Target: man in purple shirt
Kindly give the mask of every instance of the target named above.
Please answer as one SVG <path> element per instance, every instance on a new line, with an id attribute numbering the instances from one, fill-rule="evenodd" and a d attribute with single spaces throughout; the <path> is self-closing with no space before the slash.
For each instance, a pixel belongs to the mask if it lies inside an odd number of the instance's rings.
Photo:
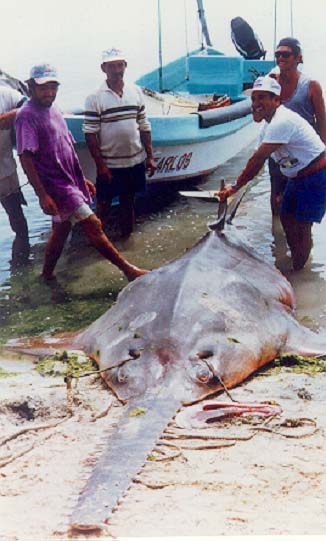
<path id="1" fill-rule="evenodd" d="M 73 146 L 73 140 L 61 113 L 54 103 L 58 91 L 59 83 L 55 69 L 47 64 L 33 66 L 28 83 L 31 99 L 23 105 L 16 118 L 17 151 L 23 168 L 39 199 L 40 205 L 45 213 L 52 215 L 52 232 L 45 250 L 45 258 L 42 275 L 47 280 L 54 278 L 53 272 L 72 226 L 78 222 L 91 242 L 103 256 L 117 266 L 130 281 L 147 272 L 131 264 L 123 258 L 104 233 L 100 221 L 89 206 L 91 199 L 95 192 L 95 187 L 91 182 L 85 179 Z"/>

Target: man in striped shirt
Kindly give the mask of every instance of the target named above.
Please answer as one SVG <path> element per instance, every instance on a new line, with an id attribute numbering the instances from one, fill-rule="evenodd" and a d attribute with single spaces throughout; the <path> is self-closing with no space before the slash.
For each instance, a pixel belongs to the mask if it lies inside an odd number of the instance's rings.
<path id="1" fill-rule="evenodd" d="M 127 237 L 132 233 L 134 224 L 134 197 L 136 192 L 144 191 L 146 187 L 145 171 L 150 176 L 154 174 L 155 168 L 151 138 L 151 128 L 146 116 L 144 101 L 141 89 L 135 85 L 125 84 L 124 75 L 127 64 L 125 56 L 118 48 L 103 52 L 101 68 L 106 76 L 106 80 L 96 92 L 87 97 L 85 107 L 85 119 L 83 128 L 88 146 L 96 165 L 97 173 L 96 187 L 97 205 L 97 214 L 104 225 L 114 197 L 119 196 L 120 226 L 122 236 Z"/>

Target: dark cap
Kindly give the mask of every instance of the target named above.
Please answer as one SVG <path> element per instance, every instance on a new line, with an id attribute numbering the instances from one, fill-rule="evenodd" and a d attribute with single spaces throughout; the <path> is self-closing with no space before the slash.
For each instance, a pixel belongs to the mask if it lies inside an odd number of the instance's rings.
<path id="1" fill-rule="evenodd" d="M 286 46 L 290 48 L 295 56 L 299 56 L 302 52 L 301 45 L 299 41 L 295 38 L 291 37 L 285 37 L 278 42 L 277 48 L 281 46 Z"/>

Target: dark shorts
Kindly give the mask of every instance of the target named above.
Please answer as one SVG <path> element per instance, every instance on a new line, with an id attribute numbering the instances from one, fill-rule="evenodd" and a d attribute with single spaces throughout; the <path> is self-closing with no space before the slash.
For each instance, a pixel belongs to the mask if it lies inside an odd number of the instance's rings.
<path id="1" fill-rule="evenodd" d="M 326 168 L 307 176 L 288 180 L 286 188 L 283 195 L 281 210 L 281 214 L 293 214 L 298 221 L 309 222 L 321 222 L 326 210 Z"/>
<path id="2" fill-rule="evenodd" d="M 272 193 L 279 194 L 284 192 L 288 179 L 288 178 L 281 173 L 279 165 L 272 159 L 274 158 L 269 158 L 268 164 L 271 183 L 271 187 Z"/>
<path id="3" fill-rule="evenodd" d="M 96 196 L 98 200 L 107 200 L 123 194 L 134 194 L 137 192 L 144 192 L 146 189 L 145 163 L 141 163 L 132 167 L 124 168 L 110 168 L 113 177 L 111 183 L 107 182 L 106 177 L 103 179 L 100 174 L 96 180 Z"/>

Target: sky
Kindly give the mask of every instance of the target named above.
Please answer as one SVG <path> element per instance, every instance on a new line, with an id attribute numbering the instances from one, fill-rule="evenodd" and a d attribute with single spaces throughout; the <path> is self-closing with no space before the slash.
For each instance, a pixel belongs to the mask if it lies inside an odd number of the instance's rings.
<path id="1" fill-rule="evenodd" d="M 101 52 L 113 46 L 123 49 L 128 59 L 127 77 L 132 80 L 155 68 L 158 62 L 157 0 L 57 0 L 53 2 L 42 0 L 10 0 L 1 7 L 0 49 L 1 53 L 0 68 L 21 79 L 27 79 L 31 65 L 46 62 L 53 63 L 57 68 L 62 82 L 58 99 L 65 108 L 82 107 L 87 94 L 96 89 L 104 78 L 100 70 Z M 205 11 L 213 46 L 227 54 L 238 55 L 231 40 L 230 22 L 233 17 L 240 16 L 249 22 L 262 41 L 267 52 L 267 58 L 272 58 L 274 43 L 274 0 L 204 0 Z M 302 42 L 304 53 L 304 71 L 321 82 L 326 88 L 326 68 L 324 60 L 326 49 L 326 33 L 322 22 L 326 20 L 326 0 L 292 0 L 293 26 L 293 35 Z M 200 46 L 200 34 L 195 0 L 161 0 L 163 61 L 167 62 L 185 54 L 187 49 L 191 50 Z M 291 34 L 291 0 L 276 0 L 277 11 L 276 40 Z"/>

